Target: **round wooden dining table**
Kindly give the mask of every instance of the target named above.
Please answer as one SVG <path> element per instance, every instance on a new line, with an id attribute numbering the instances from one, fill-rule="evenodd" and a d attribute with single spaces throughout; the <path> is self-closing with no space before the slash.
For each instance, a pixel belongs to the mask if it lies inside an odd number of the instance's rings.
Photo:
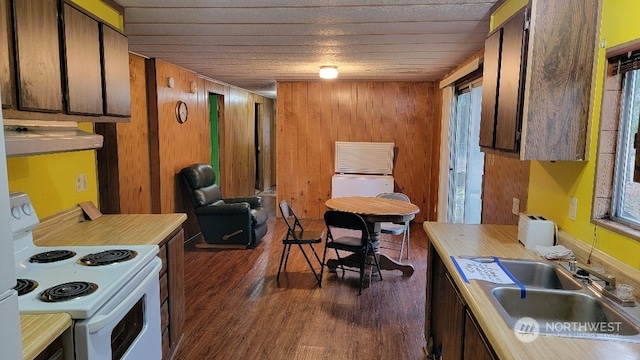
<path id="1" fill-rule="evenodd" d="M 379 265 L 382 270 L 401 270 L 404 276 L 411 276 L 415 270 L 411 264 L 403 264 L 392 259 L 386 255 L 379 252 L 380 223 L 385 222 L 403 222 L 409 220 L 421 210 L 414 204 L 393 199 L 373 197 L 353 196 L 345 197 L 333 198 L 326 201 L 325 205 L 328 209 L 349 212 L 359 214 L 368 224 L 371 238 L 374 243 L 374 249 L 378 257 Z M 330 271 L 334 271 L 339 265 L 337 258 L 327 261 L 327 265 Z M 365 282 L 364 286 L 368 287 L 370 280 L 371 269 L 368 269 L 365 274 Z M 342 264 L 349 267 L 348 256 Z"/>

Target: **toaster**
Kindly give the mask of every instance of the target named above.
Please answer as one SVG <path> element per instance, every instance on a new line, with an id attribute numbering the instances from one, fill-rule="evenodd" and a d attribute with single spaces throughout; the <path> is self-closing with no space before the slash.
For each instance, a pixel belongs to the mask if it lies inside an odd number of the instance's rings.
<path id="1" fill-rule="evenodd" d="M 533 249 L 536 245 L 545 246 L 553 246 L 555 242 L 555 223 L 539 215 L 521 213 L 519 217 L 518 228 L 518 241 L 524 245 L 528 249 Z"/>

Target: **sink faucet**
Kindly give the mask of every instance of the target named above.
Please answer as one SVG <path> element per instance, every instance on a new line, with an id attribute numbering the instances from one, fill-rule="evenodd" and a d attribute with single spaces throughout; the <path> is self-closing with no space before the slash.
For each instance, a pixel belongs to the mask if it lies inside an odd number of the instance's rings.
<path id="1" fill-rule="evenodd" d="M 616 287 L 616 280 L 615 276 L 602 273 L 586 266 L 581 264 L 577 266 L 576 277 L 583 279 L 588 280 L 589 275 L 592 275 L 603 281 L 605 284 L 605 289 L 611 291 L 615 291 Z"/>
<path id="2" fill-rule="evenodd" d="M 601 272 L 582 264 L 577 264 L 575 260 L 569 261 L 569 269 L 576 278 L 588 284 L 590 281 L 589 277 L 592 275 L 596 277 L 605 283 L 605 286 L 600 289 L 602 295 L 614 301 L 624 307 L 631 307 L 636 306 L 635 300 L 631 299 L 622 299 L 618 294 L 616 286 L 616 277 L 612 275 Z"/>

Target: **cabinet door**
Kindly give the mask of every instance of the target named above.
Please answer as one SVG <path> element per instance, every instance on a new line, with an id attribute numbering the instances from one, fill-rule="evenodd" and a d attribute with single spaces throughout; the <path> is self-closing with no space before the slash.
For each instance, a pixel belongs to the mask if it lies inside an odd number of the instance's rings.
<path id="1" fill-rule="evenodd" d="M 11 21 L 9 7 L 9 0 L 0 0 L 0 92 L 2 100 L 2 107 L 11 107 L 13 104 L 14 91 L 12 85 L 12 80 L 13 78 L 10 63 L 11 55 L 10 46 L 11 42 L 10 37 Z"/>
<path id="2" fill-rule="evenodd" d="M 497 359 L 492 350 L 488 345 L 477 323 L 468 310 L 465 312 L 465 324 L 464 347 L 463 355 L 464 359 L 485 360 L 492 360 Z"/>
<path id="3" fill-rule="evenodd" d="M 462 359 L 463 353 L 464 322 L 465 310 L 465 306 L 457 292 L 456 288 L 447 272 L 444 264 L 439 257 L 435 257 L 433 266 L 432 285 L 432 289 L 433 293 L 431 315 L 432 313 L 432 326 L 433 350 L 435 354 L 440 356 L 445 359 Z"/>
<path id="4" fill-rule="evenodd" d="M 519 150 L 520 130 L 522 114 L 522 102 L 524 78 L 525 58 L 524 54 L 526 49 L 524 28 L 525 22 L 525 12 L 521 11 L 503 26 L 499 74 L 498 102 L 496 118 L 496 127 L 495 148 L 503 150 L 515 152 Z"/>
<path id="5" fill-rule="evenodd" d="M 70 5 L 64 3 L 64 20 L 66 79 L 67 89 L 67 112 L 71 114 L 89 114 L 102 115 L 103 111 L 102 86 L 100 55 L 99 26 L 98 22 Z"/>
<path id="6" fill-rule="evenodd" d="M 167 274 L 168 278 L 169 312 L 169 340 L 172 354 L 174 352 L 182 337 L 183 333 L 185 312 L 184 265 L 184 230 L 181 229 L 167 244 L 167 255 L 168 265 Z"/>
<path id="7" fill-rule="evenodd" d="M 480 130 L 480 146 L 492 148 L 496 145 L 494 143 L 495 135 L 495 123 L 498 98 L 498 78 L 500 67 L 500 57 L 502 41 L 502 28 L 499 28 L 485 40 L 485 45 L 483 71 L 482 100 L 482 106 Z"/>
<path id="8" fill-rule="evenodd" d="M 62 112 L 63 108 L 62 95 L 61 70 L 59 39 L 58 14 L 58 0 L 21 0 L 13 1 L 14 11 L 16 53 L 18 98 L 18 105 L 21 110 L 29 110 L 51 112 Z"/>
<path id="9" fill-rule="evenodd" d="M 129 65 L 128 42 L 126 36 L 111 28 L 101 23 L 102 49 L 102 57 L 104 105 L 105 115 L 122 116 L 130 116 L 131 112 L 130 99 Z"/>

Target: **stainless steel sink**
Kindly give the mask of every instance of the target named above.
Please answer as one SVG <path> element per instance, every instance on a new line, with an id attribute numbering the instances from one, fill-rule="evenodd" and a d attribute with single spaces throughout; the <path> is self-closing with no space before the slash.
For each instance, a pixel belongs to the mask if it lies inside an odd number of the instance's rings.
<path id="1" fill-rule="evenodd" d="M 502 264 L 524 287 L 486 282 L 480 282 L 481 286 L 503 319 L 511 329 L 519 333 L 537 333 L 564 337 L 601 339 L 640 343 L 640 307 L 623 308 L 595 291 L 592 285 L 586 285 L 573 277 L 572 273 L 559 264 L 543 261 L 516 259 L 499 259 Z"/>
<path id="2" fill-rule="evenodd" d="M 500 261 L 507 270 L 521 283 L 526 287 L 536 287 L 550 289 L 556 289 L 577 290 L 583 288 L 583 284 L 573 278 L 573 276 L 561 266 L 556 264 L 538 261 L 529 260 L 500 259 Z"/>
<path id="3" fill-rule="evenodd" d="M 607 303 L 593 296 L 581 292 L 565 291 L 553 291 L 538 289 L 527 289 L 522 299 L 521 289 L 512 287 L 496 287 L 491 292 L 494 300 L 503 309 L 507 316 L 505 319 L 517 332 L 516 323 L 518 319 L 531 318 L 537 321 L 540 333 L 545 333 L 572 336 L 591 334 L 596 334 L 608 335 L 612 337 L 633 336 L 640 334 L 640 328 L 629 319 Z"/>
<path id="4" fill-rule="evenodd" d="M 484 283 L 483 287 L 500 315 L 510 328 L 518 333 L 533 334 L 543 334 L 552 336 L 606 340 L 640 343 L 640 312 L 636 307 L 625 311 L 607 299 L 595 296 L 586 288 L 578 290 L 566 290 L 535 288 L 525 288 L 524 293 L 521 288 L 512 285 L 508 286 Z"/>

